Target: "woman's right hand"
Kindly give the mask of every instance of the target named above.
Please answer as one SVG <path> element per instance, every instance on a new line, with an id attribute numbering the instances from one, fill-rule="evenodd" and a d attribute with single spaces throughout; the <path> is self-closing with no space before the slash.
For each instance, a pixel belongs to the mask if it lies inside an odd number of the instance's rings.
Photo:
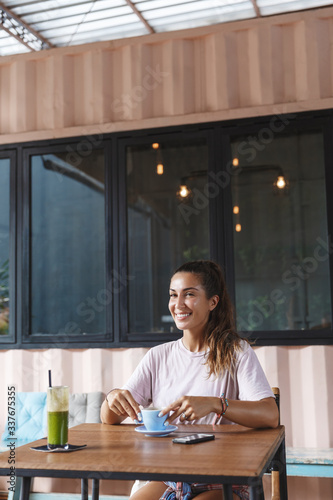
<path id="1" fill-rule="evenodd" d="M 115 389 L 108 393 L 106 399 L 106 403 L 109 410 L 119 417 L 118 421 L 122 421 L 125 418 L 129 417 L 136 423 L 142 422 L 142 418 L 139 405 L 135 400 L 129 390 Z"/>

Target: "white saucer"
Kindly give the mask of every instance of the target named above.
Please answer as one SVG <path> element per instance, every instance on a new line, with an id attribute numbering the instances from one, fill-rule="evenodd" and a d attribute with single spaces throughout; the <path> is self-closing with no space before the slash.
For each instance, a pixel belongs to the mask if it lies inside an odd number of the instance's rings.
<path id="1" fill-rule="evenodd" d="M 152 431 L 148 431 L 144 425 L 135 428 L 135 432 L 136 431 L 140 433 L 144 433 L 147 436 L 152 436 L 159 437 L 166 436 L 171 433 L 178 429 L 178 427 L 174 425 L 170 425 L 163 430 Z"/>

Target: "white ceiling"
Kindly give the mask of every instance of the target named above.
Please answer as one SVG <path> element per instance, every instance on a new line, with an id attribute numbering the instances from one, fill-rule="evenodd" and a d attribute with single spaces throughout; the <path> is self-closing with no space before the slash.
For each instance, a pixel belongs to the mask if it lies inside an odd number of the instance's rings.
<path id="1" fill-rule="evenodd" d="M 210 25 L 227 22 L 333 5 L 333 1 L 321 0 L 154 0 L 42 0 L 8 0 L 0 2 L 0 56 L 27 52 L 44 48 L 68 46 L 98 41 L 144 35 L 149 33 L 170 31 Z"/>

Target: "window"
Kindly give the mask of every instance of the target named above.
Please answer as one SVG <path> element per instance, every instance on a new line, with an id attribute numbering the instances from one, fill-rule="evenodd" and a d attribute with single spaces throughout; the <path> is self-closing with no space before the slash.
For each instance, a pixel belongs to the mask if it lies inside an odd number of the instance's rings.
<path id="1" fill-rule="evenodd" d="M 0 185 L 0 339 L 9 335 L 10 302 L 9 287 L 9 268 L 10 246 L 10 158 L 0 158 L 0 176 L 1 180 Z"/>
<path id="2" fill-rule="evenodd" d="M 232 140 L 233 158 L 238 175 L 233 175 L 232 192 L 233 207 L 236 304 L 238 326 L 240 330 L 255 331 L 318 330 L 331 327 L 331 306 L 329 260 L 327 244 L 327 209 L 325 191 L 325 175 L 323 134 L 321 130 L 308 130 L 278 136 L 257 150 L 250 147 L 246 137 L 238 137 Z"/>
<path id="3" fill-rule="evenodd" d="M 229 292 L 234 303 L 238 330 L 261 345 L 288 345 L 333 344 L 332 315 L 332 255 L 333 207 L 330 194 L 333 188 L 333 141 L 333 110 L 305 113 L 126 132 L 0 147 L 0 343 L 14 348 L 57 347 L 107 347 L 150 346 L 178 338 L 182 334 L 175 327 L 168 309 L 169 280 L 174 270 L 186 260 L 212 258 L 224 267 Z"/>
<path id="4" fill-rule="evenodd" d="M 209 258 L 210 254 L 209 241 L 209 204 L 206 198 L 201 207 L 193 213 L 192 205 L 193 197 L 200 193 L 207 182 L 208 162 L 208 148 L 205 138 L 192 139 L 186 142 L 167 141 L 163 138 L 160 142 L 152 142 L 148 144 L 127 146 L 126 151 L 127 221 L 128 289 L 128 332 L 133 333 L 144 333 L 155 334 L 174 333 L 176 328 L 168 309 L 168 293 L 170 277 L 173 271 L 186 260 Z"/>
<path id="5" fill-rule="evenodd" d="M 106 309 L 113 298 L 106 288 L 105 255 L 105 181 L 104 154 L 103 150 L 95 150 L 73 162 L 70 154 L 61 151 L 30 156 L 30 195 L 31 201 L 30 226 L 30 302 L 28 335 L 32 337 L 56 335 L 68 338 L 106 334 Z"/>

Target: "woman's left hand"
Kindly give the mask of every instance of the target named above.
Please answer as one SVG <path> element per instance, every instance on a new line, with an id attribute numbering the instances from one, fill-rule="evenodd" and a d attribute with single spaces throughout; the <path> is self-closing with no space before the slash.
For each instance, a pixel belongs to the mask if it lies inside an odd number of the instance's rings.
<path id="1" fill-rule="evenodd" d="M 216 407 L 219 403 L 219 398 L 213 397 L 187 396 L 183 396 L 162 410 L 161 415 L 164 415 L 170 412 L 174 412 L 167 418 L 169 423 L 180 417 L 181 422 L 187 421 L 191 421 L 196 420 L 202 418 L 212 412 L 217 412 Z"/>

